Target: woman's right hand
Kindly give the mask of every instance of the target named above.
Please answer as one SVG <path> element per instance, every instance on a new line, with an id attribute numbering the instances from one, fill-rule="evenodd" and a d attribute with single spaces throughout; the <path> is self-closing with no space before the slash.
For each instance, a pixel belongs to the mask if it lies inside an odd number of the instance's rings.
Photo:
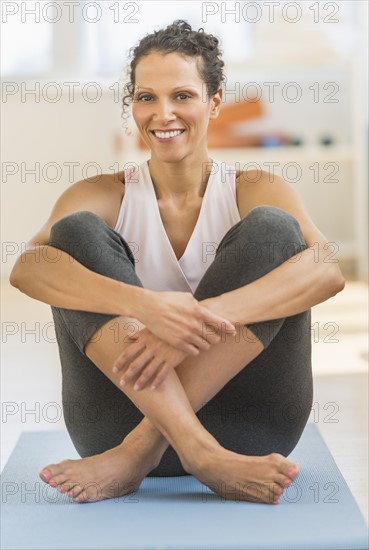
<path id="1" fill-rule="evenodd" d="M 151 332 L 174 347 L 191 355 L 197 355 L 202 351 L 208 350 L 211 344 L 219 343 L 222 333 L 235 333 L 235 327 L 230 321 L 214 313 L 199 303 L 190 292 L 160 291 L 151 291 L 146 295 L 145 302 L 141 307 L 137 319 L 143 323 Z"/>

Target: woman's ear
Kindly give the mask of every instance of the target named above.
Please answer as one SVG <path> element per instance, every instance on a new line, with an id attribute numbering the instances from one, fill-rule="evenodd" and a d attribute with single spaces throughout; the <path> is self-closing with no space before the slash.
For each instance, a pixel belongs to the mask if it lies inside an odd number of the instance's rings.
<path id="1" fill-rule="evenodd" d="M 211 104 L 210 119 L 214 119 L 218 117 L 221 108 L 222 100 L 222 88 L 219 88 L 215 95 L 211 98 Z"/>

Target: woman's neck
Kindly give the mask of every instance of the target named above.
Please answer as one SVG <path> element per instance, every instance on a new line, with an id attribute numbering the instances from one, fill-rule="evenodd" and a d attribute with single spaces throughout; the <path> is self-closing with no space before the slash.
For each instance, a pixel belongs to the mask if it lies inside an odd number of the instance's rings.
<path id="1" fill-rule="evenodd" d="M 154 156 L 148 161 L 151 178 L 153 182 L 156 195 L 158 200 L 164 201 L 187 200 L 195 199 L 204 195 L 209 176 L 212 169 L 212 160 L 207 154 L 200 159 L 186 159 L 182 162 L 176 163 L 167 163 L 160 161 Z"/>

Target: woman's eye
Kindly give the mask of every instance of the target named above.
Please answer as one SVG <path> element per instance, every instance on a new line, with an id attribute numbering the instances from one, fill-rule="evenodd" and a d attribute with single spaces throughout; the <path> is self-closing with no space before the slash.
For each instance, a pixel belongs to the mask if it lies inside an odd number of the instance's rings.
<path id="1" fill-rule="evenodd" d="M 150 101 L 152 98 L 153 97 L 149 94 L 143 94 L 139 96 L 138 95 L 136 101 L 146 102 Z M 191 97 L 189 94 L 185 93 L 180 93 L 175 97 L 182 99 L 180 100 L 185 100 Z"/>
<path id="2" fill-rule="evenodd" d="M 144 100 L 145 102 L 148 97 L 150 100 L 151 96 L 147 94 L 144 95 L 138 96 L 137 100 L 140 101 Z"/>

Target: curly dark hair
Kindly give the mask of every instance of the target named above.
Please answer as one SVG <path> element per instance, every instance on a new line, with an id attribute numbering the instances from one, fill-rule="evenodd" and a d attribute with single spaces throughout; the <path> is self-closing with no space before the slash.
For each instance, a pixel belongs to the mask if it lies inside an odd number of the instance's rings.
<path id="1" fill-rule="evenodd" d="M 132 60 L 127 68 L 129 82 L 125 84 L 122 102 L 122 117 L 125 126 L 128 117 L 127 110 L 133 99 L 135 87 L 135 73 L 138 62 L 144 57 L 154 52 L 165 54 L 175 52 L 187 57 L 199 58 L 197 65 L 200 77 L 206 85 L 208 97 L 214 96 L 224 80 L 224 75 L 223 71 L 224 63 L 221 58 L 222 52 L 219 48 L 219 39 L 211 34 L 205 33 L 202 27 L 196 32 L 186 20 L 178 19 L 165 28 L 146 35 L 139 41 L 138 45 L 129 49 L 129 56 Z"/>

